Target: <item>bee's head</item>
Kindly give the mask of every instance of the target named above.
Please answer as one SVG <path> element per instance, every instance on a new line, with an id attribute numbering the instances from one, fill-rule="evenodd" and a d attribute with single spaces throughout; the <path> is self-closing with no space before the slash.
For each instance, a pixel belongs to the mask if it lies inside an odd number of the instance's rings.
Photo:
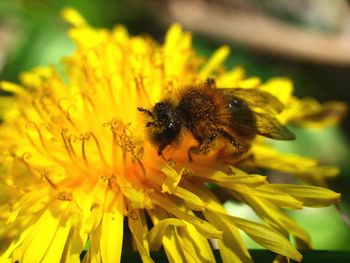
<path id="1" fill-rule="evenodd" d="M 179 118 L 179 114 L 177 113 L 175 105 L 170 101 L 165 100 L 157 103 L 153 107 L 152 111 L 139 107 L 138 110 L 145 113 L 150 117 L 150 121 L 145 125 L 148 129 L 150 139 L 152 143 L 159 147 L 158 149 L 163 149 L 168 145 L 177 140 L 180 134 L 181 130 L 181 122 Z M 158 154 L 162 153 L 158 150 Z"/>

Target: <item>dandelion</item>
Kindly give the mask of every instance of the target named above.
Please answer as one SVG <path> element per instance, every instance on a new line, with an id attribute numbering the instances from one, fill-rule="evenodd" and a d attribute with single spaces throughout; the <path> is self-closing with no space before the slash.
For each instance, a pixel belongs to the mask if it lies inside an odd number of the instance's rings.
<path id="1" fill-rule="evenodd" d="M 191 45 L 191 36 L 175 24 L 168 31 L 163 46 L 148 37 L 129 36 L 124 27 L 118 26 L 111 31 L 92 28 L 75 10 L 68 8 L 63 11 L 64 18 L 72 24 L 69 34 L 77 46 L 76 52 L 62 61 L 68 72 L 62 77 L 55 67 L 40 67 L 20 75 L 21 85 L 2 81 L 1 89 L 14 95 L 0 100 L 10 100 L 10 107 L 5 111 L 0 129 L 1 169 L 1 201 L 0 210 L 1 262 L 78 262 L 83 249 L 88 247 L 83 262 L 118 262 L 124 249 L 131 248 L 138 251 L 144 262 L 153 262 L 149 252 L 163 248 L 170 262 L 215 262 L 211 244 L 217 243 L 223 262 L 251 262 L 251 257 L 240 235 L 240 229 L 262 246 L 284 257 L 300 261 L 302 256 L 288 239 L 294 238 L 298 248 L 310 247 L 309 235 L 280 208 L 300 209 L 304 206 L 319 207 L 331 205 L 339 200 L 340 195 L 322 187 L 299 184 L 294 185 L 269 183 L 266 176 L 252 173 L 255 168 L 265 168 L 295 175 L 300 179 L 317 185 L 324 184 L 325 178 L 336 175 L 337 168 L 319 166 L 315 160 L 277 152 L 264 138 L 256 138 L 246 156 L 224 164 L 225 152 L 222 148 L 218 159 L 217 150 L 190 163 L 187 158 L 187 141 L 177 149 L 167 148 L 165 153 L 171 161 L 166 161 L 157 155 L 157 151 L 148 141 L 145 132 L 144 116 L 137 110 L 137 106 L 151 107 L 165 95 L 187 84 L 204 82 L 208 77 L 214 77 L 220 87 L 258 88 L 275 96 L 284 104 L 284 111 L 276 117 L 283 123 L 293 123 L 301 125 L 327 125 L 337 123 L 344 110 L 344 105 L 337 103 L 322 105 L 312 100 L 299 100 L 292 95 L 292 85 L 289 80 L 278 78 L 262 84 L 258 78 L 246 78 L 242 68 L 226 70 L 222 64 L 228 54 L 228 46 L 220 47 L 208 61 L 196 54 Z M 226 192 L 235 199 L 249 204 L 265 223 L 256 223 L 227 212 L 213 189 L 207 183 Z"/>

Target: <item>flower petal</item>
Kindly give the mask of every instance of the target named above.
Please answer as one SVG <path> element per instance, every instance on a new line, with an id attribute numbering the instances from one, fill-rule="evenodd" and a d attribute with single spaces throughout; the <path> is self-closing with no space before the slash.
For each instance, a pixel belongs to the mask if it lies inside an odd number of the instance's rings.
<path id="1" fill-rule="evenodd" d="M 276 231 L 271 228 L 267 226 L 250 221 L 241 218 L 230 216 L 234 222 L 235 225 L 246 233 L 250 237 L 256 242 L 266 248 L 277 253 L 285 256 L 297 261 L 302 261 L 302 256 L 290 243 L 285 237 Z"/>
<path id="2" fill-rule="evenodd" d="M 168 260 L 172 263 L 182 262 L 186 262 L 185 256 L 182 251 L 182 247 L 180 245 L 178 241 L 178 236 L 174 227 L 166 227 L 162 239 L 163 246 L 167 256 Z M 167 212 L 166 212 L 162 209 L 158 207 L 155 207 L 153 211 L 148 211 L 148 213 L 154 225 L 156 225 L 162 220 L 166 220 L 169 216 Z M 156 237 L 153 241 L 157 242 Z M 150 247 L 154 246 L 150 243 Z M 157 247 L 157 244 L 153 245 Z"/>
<path id="3" fill-rule="evenodd" d="M 252 262 L 251 257 L 245 244 L 241 237 L 238 229 L 231 220 L 227 220 L 220 215 L 225 214 L 227 215 L 227 212 L 223 206 L 219 202 L 209 189 L 204 188 L 201 186 L 199 187 L 189 183 L 186 183 L 185 185 L 187 189 L 199 196 L 205 201 L 207 210 L 203 211 L 204 216 L 208 219 L 208 221 L 212 224 L 218 229 L 223 231 L 223 238 L 218 240 L 220 252 L 223 262 Z"/>
<path id="4" fill-rule="evenodd" d="M 309 236 L 306 231 L 299 226 L 294 220 L 268 201 L 257 197 L 246 195 L 244 198 L 245 202 L 251 206 L 261 218 L 273 227 L 277 229 L 281 233 L 287 236 L 288 232 L 292 235 L 303 241 L 307 248 L 311 248 L 311 241 Z"/>
<path id="5" fill-rule="evenodd" d="M 287 103 L 290 99 L 292 95 L 293 89 L 293 85 L 292 81 L 286 78 L 272 78 L 263 84 L 259 86 L 259 89 L 270 93 L 280 100 L 283 104 L 287 104 Z"/>
<path id="6" fill-rule="evenodd" d="M 332 204 L 336 203 L 340 201 L 340 194 L 328 189 L 321 187 L 312 186 L 304 185 L 300 185 L 278 184 L 271 184 L 271 188 L 277 189 L 290 195 L 302 202 L 304 206 L 315 207 L 319 207 L 328 206 Z"/>
<path id="7" fill-rule="evenodd" d="M 253 174 L 249 175 L 238 169 L 232 167 L 234 174 L 232 175 L 228 175 L 220 171 L 216 171 L 215 173 L 211 174 L 198 174 L 199 177 L 203 177 L 215 183 L 222 183 L 223 185 L 232 184 L 239 184 L 252 186 L 252 187 L 264 184 L 268 181 L 266 181 L 266 176 L 257 175 Z"/>
<path id="8" fill-rule="evenodd" d="M 204 80 L 209 77 L 212 73 L 214 71 L 220 66 L 227 57 L 229 54 L 230 50 L 228 46 L 222 46 L 214 52 L 214 53 L 203 67 L 199 73 L 200 79 Z"/>
<path id="9" fill-rule="evenodd" d="M 164 166 L 161 170 L 166 176 L 166 178 L 163 183 L 162 186 L 162 191 L 165 192 L 171 193 L 176 190 L 175 189 L 180 181 L 181 180 L 184 169 L 178 173 L 175 169 L 169 166 Z"/>
<path id="10" fill-rule="evenodd" d="M 83 249 L 87 238 L 82 238 L 77 227 L 72 227 L 68 237 L 66 245 L 62 254 L 61 262 L 69 263 L 72 262 L 79 262 L 80 260 L 80 255 Z"/>
<path id="11" fill-rule="evenodd" d="M 248 187 L 244 185 L 238 184 L 226 184 L 220 183 L 219 185 L 223 187 L 239 193 L 242 195 L 255 196 L 266 199 L 278 206 L 281 207 L 293 209 L 301 209 L 303 205 L 302 203 L 290 195 L 269 186 L 273 184 L 267 184 L 259 186 L 254 188 Z"/>
<path id="12" fill-rule="evenodd" d="M 45 255 L 42 260 L 42 262 L 50 262 L 54 263 L 57 262 L 57 263 L 61 262 L 62 253 L 63 253 L 65 245 L 67 241 L 68 236 L 71 229 L 70 223 L 66 222 L 62 222 L 61 220 L 60 224 L 61 223 L 58 227 L 51 243 L 50 242 L 50 246 L 45 254 Z"/>
<path id="13" fill-rule="evenodd" d="M 139 210 L 135 210 L 135 217 L 129 217 L 128 220 L 129 228 L 136 243 L 137 248 L 144 263 L 150 262 L 154 262 L 153 261 L 150 256 L 149 246 L 147 238 L 147 232 L 145 231 L 147 227 L 144 217 L 140 212 Z"/>
<path id="14" fill-rule="evenodd" d="M 61 207 L 55 206 L 51 208 L 54 211 L 45 210 L 38 220 L 33 228 L 24 241 L 20 249 L 23 252 L 21 261 L 28 262 L 34 262 L 41 261 L 44 257 L 46 253 L 50 246 L 51 242 L 54 242 L 55 236 L 60 224 L 60 217 L 57 217 L 57 215 L 61 215 Z M 61 248 L 63 251 L 64 242 Z M 64 231 L 60 233 L 64 234 Z M 65 234 L 68 235 L 68 232 Z"/>
<path id="15" fill-rule="evenodd" d="M 65 8 L 64 8 L 62 12 L 62 17 L 68 22 L 72 25 L 76 27 L 87 25 L 87 24 L 85 20 L 76 9 L 69 7 Z"/>
<path id="16" fill-rule="evenodd" d="M 177 227 L 184 227 L 186 226 L 184 222 L 178 219 L 174 218 L 168 218 L 160 221 L 156 224 L 153 227 L 147 234 L 149 242 L 150 248 L 150 250 L 159 250 L 162 244 L 162 240 L 165 233 L 168 227 L 172 226 Z"/>
<path id="17" fill-rule="evenodd" d="M 177 187 L 175 192 L 174 195 L 179 197 L 184 200 L 186 204 L 190 209 L 198 211 L 204 210 L 205 206 L 205 203 L 197 196 L 191 192 L 181 187 Z"/>
<path id="18" fill-rule="evenodd" d="M 252 78 L 248 78 L 243 80 L 239 82 L 238 87 L 242 88 L 246 88 L 248 89 L 252 88 L 256 88 L 261 82 L 260 78 L 256 77 L 250 77 Z"/>
<path id="19" fill-rule="evenodd" d="M 186 228 L 182 230 L 186 239 L 189 240 L 193 247 L 195 252 L 196 258 L 196 260 L 200 260 L 198 261 L 203 262 L 209 263 L 210 262 L 215 262 L 215 260 L 214 256 L 212 252 L 212 249 L 209 244 L 207 239 L 200 234 L 194 226 L 188 223 L 186 223 Z"/>
<path id="20" fill-rule="evenodd" d="M 195 187 L 190 189 L 201 196 L 203 200 L 207 202 L 207 208 L 213 212 L 221 214 L 219 218 L 221 218 L 228 221 L 233 223 L 234 225 L 242 230 L 258 243 L 268 249 L 280 254 L 298 261 L 300 261 L 302 257 L 300 253 L 293 247 L 285 237 L 276 231 L 267 226 L 232 216 L 227 214 L 227 212 L 221 209 L 216 209 L 219 207 L 216 205 L 211 205 L 213 201 L 209 202 L 204 196 L 208 196 L 208 193 L 204 193 L 202 188 L 201 191 L 203 192 L 200 194 L 198 193 L 199 189 Z M 213 223 L 218 221 L 220 219 L 216 219 Z M 215 200 L 212 196 L 210 199 Z M 240 249 L 243 246 L 239 246 Z"/>
<path id="21" fill-rule="evenodd" d="M 102 262 L 119 262 L 120 260 L 122 248 L 123 240 L 123 224 L 124 218 L 123 214 L 118 211 L 114 211 L 112 212 L 105 212 L 103 216 L 102 224 L 101 229 L 101 237 L 100 242 L 101 256 Z"/>
<path id="22" fill-rule="evenodd" d="M 222 239 L 218 240 L 219 247 L 222 261 L 226 263 L 233 262 L 252 262 L 251 257 L 241 237 L 237 228 L 233 223 L 226 220 L 221 216 L 212 212 L 208 211 L 204 211 L 203 214 L 208 220 L 210 222 L 219 229 L 223 231 L 223 235 Z"/>
<path id="23" fill-rule="evenodd" d="M 199 232 L 203 235 L 208 238 L 214 238 L 214 239 L 223 237 L 222 236 L 222 231 L 217 230 L 214 226 L 207 222 L 195 216 L 189 214 L 180 210 L 177 206 L 168 199 L 158 194 L 154 193 L 152 195 L 153 200 L 161 207 L 165 210 L 174 215 L 178 218 L 186 221 L 189 223 L 193 224 Z"/>

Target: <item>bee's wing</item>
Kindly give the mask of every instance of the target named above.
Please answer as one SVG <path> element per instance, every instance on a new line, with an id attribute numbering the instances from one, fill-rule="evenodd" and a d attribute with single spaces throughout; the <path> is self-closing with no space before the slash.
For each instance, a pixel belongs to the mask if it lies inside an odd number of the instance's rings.
<path id="1" fill-rule="evenodd" d="M 278 140 L 293 140 L 296 138 L 294 134 L 285 126 L 280 123 L 276 118 L 267 114 L 263 113 L 254 112 L 255 121 L 256 123 L 256 127 L 258 134 L 259 134 L 266 137 Z"/>
<path id="2" fill-rule="evenodd" d="M 271 115 L 267 113 L 260 112 L 256 112 L 245 100 L 231 94 L 227 96 L 228 106 L 228 110 L 222 119 L 223 120 L 222 124 L 227 126 L 231 128 L 237 135 L 243 138 L 251 139 L 257 134 L 270 138 L 278 140 L 294 140 L 295 136 L 289 129 L 281 124 L 276 118 Z M 224 120 L 228 120 L 228 123 L 225 123 Z M 230 116 L 226 115 L 228 111 Z"/>
<path id="3" fill-rule="evenodd" d="M 251 89 L 235 88 L 231 88 L 229 89 L 219 89 L 221 90 L 226 94 L 237 97 L 243 100 L 249 105 L 253 107 L 257 107 L 260 108 L 266 112 L 270 114 L 276 114 L 280 113 L 283 109 L 283 105 L 276 97 L 271 94 L 267 92 L 262 91 L 256 88 Z"/>

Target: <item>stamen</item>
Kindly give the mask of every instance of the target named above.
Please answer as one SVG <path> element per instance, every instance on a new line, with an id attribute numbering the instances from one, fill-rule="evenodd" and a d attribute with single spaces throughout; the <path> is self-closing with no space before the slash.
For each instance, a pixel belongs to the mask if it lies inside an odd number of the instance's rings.
<path id="1" fill-rule="evenodd" d="M 87 101 L 88 103 L 84 103 L 85 108 L 87 105 L 88 104 L 90 105 L 94 113 L 96 114 L 96 108 L 93 101 L 89 96 L 88 94 L 81 92 L 78 93 L 74 96 L 81 96 L 82 99 Z"/>
<path id="2" fill-rule="evenodd" d="M 57 199 L 63 201 L 71 201 L 73 200 L 73 196 L 71 192 L 61 191 L 63 192 L 61 192 L 57 195 Z"/>
<path id="3" fill-rule="evenodd" d="M 144 147 L 142 146 L 138 146 L 134 148 L 137 149 L 132 152 L 133 156 L 133 161 L 132 159 L 133 163 L 135 160 L 141 160 L 143 158 L 144 152 Z"/>
<path id="4" fill-rule="evenodd" d="M 119 185 L 118 185 L 116 176 L 113 172 L 111 175 L 103 175 L 100 177 L 103 182 L 106 182 L 107 180 L 108 186 L 108 187 L 116 192 L 120 191 L 119 190 Z"/>
<path id="5" fill-rule="evenodd" d="M 119 137 L 119 141 L 118 139 L 117 144 L 122 150 L 122 151 L 126 153 L 129 152 L 133 153 L 133 151 L 135 148 L 136 147 L 131 138 L 132 137 L 132 133 L 130 129 L 129 128 L 131 124 L 132 123 L 129 123 L 125 125 L 122 132 Z"/>
<path id="6" fill-rule="evenodd" d="M 137 213 L 135 209 L 132 210 L 128 212 L 127 213 L 127 217 L 132 218 L 130 219 L 137 220 L 138 218 L 138 217 Z"/>
<path id="7" fill-rule="evenodd" d="M 91 213 L 93 211 L 91 210 L 97 209 L 101 206 L 97 203 L 95 202 L 93 203 L 92 204 L 90 208 Z"/>
<path id="8" fill-rule="evenodd" d="M 85 146 L 85 141 L 89 140 L 90 138 L 90 137 L 89 133 L 84 133 L 86 134 L 81 134 L 79 138 L 81 141 L 81 150 L 83 159 L 87 164 L 88 162 L 86 157 Z"/>
<path id="9" fill-rule="evenodd" d="M 77 130 L 77 126 L 76 125 L 73 121 L 71 117 L 71 112 L 72 114 L 75 110 L 76 112 L 76 106 L 70 102 L 72 101 L 66 98 L 62 98 L 58 100 L 57 105 L 58 109 L 60 110 L 63 115 L 73 127 Z M 64 103 L 66 102 L 70 103 L 67 106 L 65 110 Z"/>
<path id="10" fill-rule="evenodd" d="M 39 95 L 39 100 L 41 107 L 37 106 L 37 107 L 40 111 L 40 107 L 46 114 L 51 115 L 49 114 L 53 112 L 49 109 L 48 105 L 49 106 L 54 107 L 55 105 L 55 101 L 52 95 L 48 93 L 45 94 L 40 96 Z"/>
<path id="11" fill-rule="evenodd" d="M 107 163 L 101 149 L 101 147 L 98 140 L 97 139 L 95 135 L 91 132 L 90 131 L 90 135 L 93 139 L 95 143 L 99 153 L 99 156 L 101 160 L 104 164 L 106 167 L 107 165 Z"/>
<path id="12" fill-rule="evenodd" d="M 47 118 L 45 114 L 44 115 L 42 111 L 37 104 L 37 101 L 39 100 L 33 99 L 31 105 L 32 103 L 33 108 L 35 109 L 39 116 L 42 120 L 47 120 Z"/>
<path id="13" fill-rule="evenodd" d="M 142 162 L 138 159 L 137 158 L 137 163 L 138 163 L 141 169 L 143 175 L 143 179 L 146 179 L 147 176 L 145 168 Z"/>
<path id="14" fill-rule="evenodd" d="M 26 152 L 22 154 L 21 159 L 22 163 L 26 166 L 28 170 L 32 172 L 34 174 L 36 174 L 36 172 L 33 168 L 29 163 L 28 161 L 32 156 L 33 155 L 29 152 Z"/>
<path id="15" fill-rule="evenodd" d="M 103 124 L 104 127 L 110 126 L 110 130 L 112 131 L 112 162 L 114 168 L 116 164 L 117 152 L 117 147 L 116 149 L 117 141 L 117 133 L 122 125 L 122 122 L 115 118 L 111 118 L 113 119 L 109 122 Z"/>
<path id="16" fill-rule="evenodd" d="M 46 150 L 47 150 L 46 145 L 41 132 L 39 128 L 36 123 L 32 122 L 33 121 L 29 121 L 26 125 L 26 129 L 32 129 L 36 131 L 39 137 L 39 139 L 43 148 Z"/>
<path id="17" fill-rule="evenodd" d="M 176 165 L 176 161 L 172 159 L 170 159 L 167 161 L 167 165 L 170 167 L 174 168 Z"/>
<path id="18" fill-rule="evenodd" d="M 66 134 L 68 131 L 68 129 L 62 129 L 61 132 L 61 137 L 63 141 L 65 148 L 71 160 L 74 161 L 73 158 L 70 148 L 69 143 L 68 145 Z"/>
<path id="19" fill-rule="evenodd" d="M 72 142 L 73 144 L 76 140 L 76 136 L 71 134 L 72 135 L 69 135 L 67 139 L 69 147 L 72 153 L 72 156 L 73 154 L 76 158 L 77 156 L 73 147 Z"/>
<path id="20" fill-rule="evenodd" d="M 131 205 L 131 202 L 130 201 L 126 201 L 126 216 L 134 220 L 138 220 L 138 216 L 135 208 L 134 210 Z"/>
<path id="21" fill-rule="evenodd" d="M 49 177 L 49 171 L 45 168 L 41 173 L 42 178 L 46 179 L 46 180 L 53 189 L 57 189 L 57 185 L 53 183 L 51 179 Z"/>

